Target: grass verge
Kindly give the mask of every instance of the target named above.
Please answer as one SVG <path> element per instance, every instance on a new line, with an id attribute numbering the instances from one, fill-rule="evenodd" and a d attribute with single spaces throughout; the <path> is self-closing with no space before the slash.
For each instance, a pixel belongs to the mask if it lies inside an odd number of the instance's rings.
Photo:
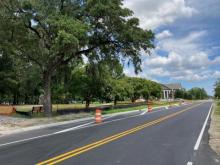
<path id="1" fill-rule="evenodd" d="M 209 143 L 212 149 L 219 155 L 220 155 L 220 100 L 216 100 L 214 106 L 213 112 L 211 118 L 211 123 L 209 131 L 210 136 Z"/>
<path id="2" fill-rule="evenodd" d="M 215 102 L 215 104 L 214 115 L 220 116 L 220 100 L 219 100 Z"/>
<path id="3" fill-rule="evenodd" d="M 137 110 L 145 109 L 148 107 L 146 105 L 142 105 L 142 106 L 133 107 L 129 108 L 118 109 L 114 109 L 106 111 L 103 111 L 103 114 L 110 114 L 122 112 L 125 112 Z M 158 103 L 160 102 L 156 103 L 153 105 L 153 109 L 154 108 L 162 106 L 167 106 L 170 104 L 166 102 L 164 103 Z M 177 104 L 179 102 L 172 102 L 171 105 Z"/>

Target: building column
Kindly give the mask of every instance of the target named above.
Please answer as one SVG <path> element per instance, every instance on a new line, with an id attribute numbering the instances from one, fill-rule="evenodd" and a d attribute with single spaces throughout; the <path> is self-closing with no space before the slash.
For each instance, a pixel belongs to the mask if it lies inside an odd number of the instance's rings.
<path id="1" fill-rule="evenodd" d="M 165 99 L 167 99 L 167 91 L 165 89 Z"/>

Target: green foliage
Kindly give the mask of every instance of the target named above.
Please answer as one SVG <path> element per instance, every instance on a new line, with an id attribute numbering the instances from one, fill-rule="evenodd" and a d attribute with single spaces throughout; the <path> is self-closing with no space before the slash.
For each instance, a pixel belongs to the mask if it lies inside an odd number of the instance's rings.
<path id="1" fill-rule="evenodd" d="M 29 104 L 30 103 L 38 103 L 38 97 L 40 93 L 41 86 L 40 82 L 41 82 L 39 75 L 39 71 L 38 68 L 30 63 L 24 62 L 11 56 L 10 56 L 5 52 L 4 51 L 2 55 L 0 58 L 0 102 L 9 102 L 14 104 L 23 103 Z"/>
<path id="2" fill-rule="evenodd" d="M 2 53 L 0 57 L 0 99 L 0 103 L 3 98 L 7 97 L 9 93 L 11 93 L 16 89 L 17 85 L 17 81 L 14 79 L 15 75 L 15 69 L 13 65 L 13 61 L 9 56 L 9 55 L 2 51 Z"/>
<path id="3" fill-rule="evenodd" d="M 120 55 L 131 60 L 134 64 L 136 72 L 141 70 L 140 50 L 145 50 L 147 54 L 153 46 L 153 32 L 139 28 L 139 19 L 132 17 L 132 11 L 122 7 L 122 0 L 117 0 L 109 1 L 91 0 L 87 1 L 51 0 L 46 1 L 42 0 L 14 0 L 16 1 L 5 0 L 1 1 L 1 9 L 3 9 L 0 14 L 2 15 L 1 20 L 0 32 L 4 37 L 5 44 L 6 48 L 13 47 L 13 53 L 24 58 L 26 58 L 38 64 L 43 71 L 54 71 L 57 65 L 68 62 L 72 59 L 81 58 L 84 53 L 90 60 L 94 61 L 105 59 L 118 59 Z M 7 35 L 2 34 L 4 30 Z"/>
<path id="4" fill-rule="evenodd" d="M 214 96 L 219 99 L 220 97 L 220 79 L 216 81 L 214 91 L 214 93 L 215 91 Z"/>
<path id="5" fill-rule="evenodd" d="M 56 74 L 59 67 L 73 61 L 81 60 L 83 54 L 87 57 L 91 66 L 95 65 L 103 61 L 117 61 L 124 58 L 133 63 L 135 68 L 136 73 L 141 71 L 141 49 L 149 54 L 151 49 L 154 48 L 153 43 L 154 36 L 151 30 L 144 30 L 139 27 L 139 20 L 133 17 L 133 12 L 122 5 L 122 0 L 74 0 L 22 0 L 2 0 L 0 4 L 0 48 L 17 57 L 37 65 L 42 75 L 42 83 L 44 94 L 44 104 L 45 112 L 51 114 L 51 78 Z M 95 79 L 98 83 L 102 83 L 97 81 L 97 76 L 92 75 L 96 77 L 90 79 L 92 83 Z"/>
<path id="6" fill-rule="evenodd" d="M 203 88 L 193 87 L 195 88 L 190 89 L 188 92 L 189 96 L 193 99 L 204 99 L 208 98 L 208 96 L 206 92 Z"/>
<path id="7" fill-rule="evenodd" d="M 179 90 L 181 89 L 179 89 L 175 91 L 175 98 L 185 98 L 186 100 L 188 93 L 187 95 L 187 91 L 184 89 Z"/>
<path id="8" fill-rule="evenodd" d="M 197 100 L 207 99 L 208 97 L 207 93 L 206 92 L 203 88 L 202 88 L 195 87 L 187 91 L 185 89 L 181 90 L 176 90 L 175 94 L 175 98 L 178 98 Z"/>
<path id="9" fill-rule="evenodd" d="M 133 102 L 138 99 L 142 97 L 142 98 L 147 99 L 155 98 L 159 98 L 161 94 L 162 90 L 160 85 L 152 81 L 141 78 L 133 78 L 127 77 L 126 79 L 127 81 L 130 85 L 131 90 L 129 91 L 133 91 L 130 93 L 130 97 L 132 101 Z"/>

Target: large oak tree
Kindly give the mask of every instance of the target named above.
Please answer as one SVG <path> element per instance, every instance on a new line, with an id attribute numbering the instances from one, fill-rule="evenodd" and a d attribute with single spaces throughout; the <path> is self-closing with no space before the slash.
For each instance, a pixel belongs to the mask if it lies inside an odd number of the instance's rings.
<path id="1" fill-rule="evenodd" d="M 143 49 L 148 54 L 153 46 L 153 40 L 154 36 L 151 30 L 144 30 L 139 27 L 139 20 L 133 17 L 132 11 L 123 7 L 122 0 L 1 0 L 0 5 L 0 50 L 4 49 L 19 58 L 27 60 L 38 65 L 42 74 L 42 81 L 44 85 L 44 101 L 43 105 L 47 116 L 50 116 L 52 111 L 51 100 L 51 77 L 60 65 L 64 65 L 72 61 L 81 59 L 83 55 L 87 57 L 89 62 L 97 63 L 101 60 L 118 60 L 123 61 L 124 59 L 134 64 L 136 73 L 141 70 L 141 61 L 140 54 Z"/>

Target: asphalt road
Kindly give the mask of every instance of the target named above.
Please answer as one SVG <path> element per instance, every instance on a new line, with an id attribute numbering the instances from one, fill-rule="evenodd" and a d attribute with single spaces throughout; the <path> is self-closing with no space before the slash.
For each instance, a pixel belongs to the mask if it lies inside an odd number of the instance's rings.
<path id="1" fill-rule="evenodd" d="M 84 165 L 171 165 L 185 165 L 194 160 L 195 151 L 194 147 L 209 112 L 212 102 L 206 102 L 178 107 L 174 107 L 167 110 L 161 109 L 151 113 L 141 114 L 143 112 L 126 115 L 120 115 L 106 119 L 102 124 L 94 124 L 93 121 L 87 121 L 39 130 L 31 131 L 10 136 L 0 138 L 0 164 L 17 165 L 44 164 L 57 164 Z"/>

